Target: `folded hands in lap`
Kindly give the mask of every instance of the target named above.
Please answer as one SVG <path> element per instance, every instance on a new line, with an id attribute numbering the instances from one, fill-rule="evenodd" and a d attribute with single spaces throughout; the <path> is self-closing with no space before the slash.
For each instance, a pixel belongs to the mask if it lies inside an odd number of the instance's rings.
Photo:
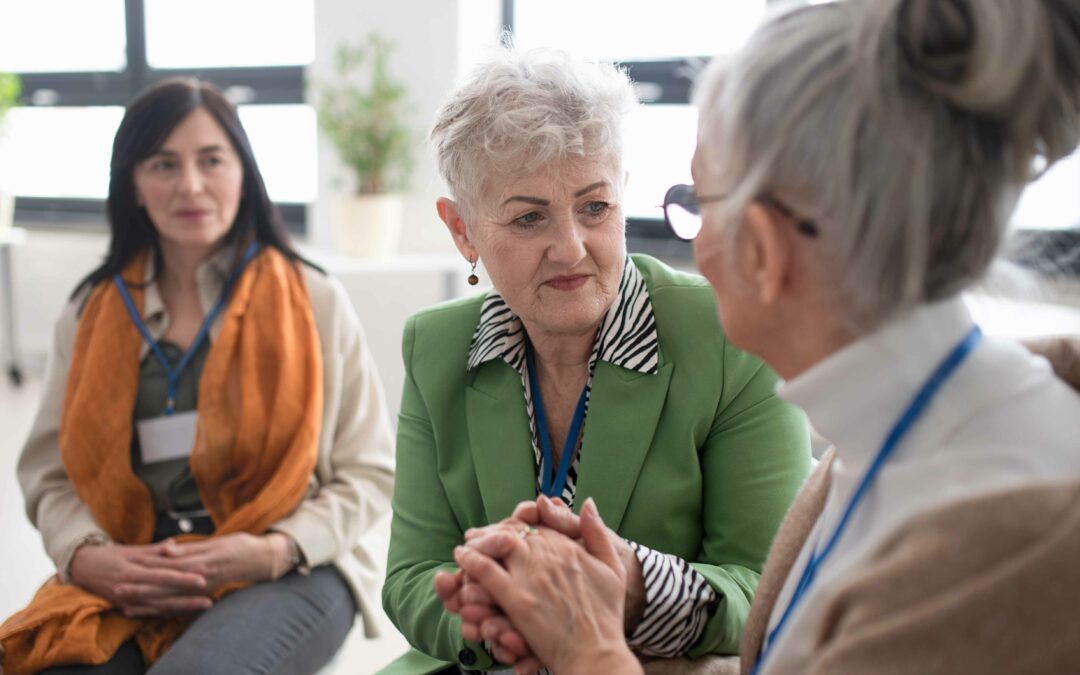
<path id="1" fill-rule="evenodd" d="M 511 518 L 495 525 L 467 532 L 465 544 L 454 551 L 460 569 L 456 574 L 442 573 L 436 579 L 436 589 L 448 611 L 461 615 L 463 638 L 474 641 L 487 640 L 496 659 L 513 665 L 516 673 L 532 673 L 545 664 L 560 673 L 593 672 L 602 664 L 623 669 L 638 667 L 625 642 L 625 633 L 639 622 L 643 605 L 640 566 L 628 544 L 604 526 L 592 500 L 585 502 L 580 519 L 562 504 L 543 498 L 520 505 Z M 627 600 L 636 606 L 627 609 Z"/>
<path id="2" fill-rule="evenodd" d="M 274 568 L 272 560 L 278 549 L 270 538 L 286 536 L 275 533 L 262 537 L 245 533 L 235 533 L 191 543 L 177 543 L 171 539 L 149 545 L 123 545 L 83 546 L 77 550 L 70 564 L 70 575 L 73 583 L 109 601 L 129 617 L 159 617 L 206 610 L 212 606 L 211 594 L 223 585 L 233 582 L 270 580 Z"/>

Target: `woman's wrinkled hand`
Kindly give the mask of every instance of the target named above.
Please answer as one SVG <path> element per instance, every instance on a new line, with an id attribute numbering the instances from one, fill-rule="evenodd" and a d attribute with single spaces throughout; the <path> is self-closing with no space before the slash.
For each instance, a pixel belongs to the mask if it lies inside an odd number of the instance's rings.
<path id="1" fill-rule="evenodd" d="M 207 588 L 213 591 L 228 583 L 239 582 L 255 582 L 272 580 L 275 569 L 280 569 L 281 561 L 274 561 L 281 548 L 274 545 L 270 538 L 287 536 L 279 533 L 272 533 L 262 536 L 241 532 L 206 539 L 190 543 L 169 542 L 163 551 L 173 568 L 201 576 L 205 579 Z"/>
<path id="2" fill-rule="evenodd" d="M 485 590 L 459 570 L 455 572 L 437 572 L 434 582 L 436 592 L 447 611 L 462 616 L 462 637 L 466 640 L 479 643 L 486 640 L 492 656 L 502 664 L 540 669 L 540 664 L 536 661 L 524 640 L 510 625 L 503 615 L 501 610 Z M 536 522 L 535 502 L 522 502 L 512 516 L 492 525 L 468 530 L 465 534 L 465 541 L 478 541 L 494 535 L 506 534 L 512 536 Z M 533 515 L 526 514 L 527 520 L 518 517 L 519 511 L 531 505 Z M 480 629 L 484 620 L 489 622 L 487 635 Z M 498 634 L 493 634 L 493 625 L 505 628 Z"/>
<path id="3" fill-rule="evenodd" d="M 460 615 L 462 620 L 461 631 L 464 639 L 475 642 L 485 641 L 493 657 L 503 664 L 516 666 L 524 672 L 539 670 L 542 666 L 531 652 L 522 636 L 515 630 L 486 590 L 467 577 L 462 570 L 452 574 L 444 572 L 437 574 L 435 582 L 436 590 L 447 610 Z M 530 527 L 544 524 L 574 539 L 580 538 L 579 519 L 562 501 L 541 496 L 538 500 L 521 501 L 511 516 L 495 524 L 479 528 L 471 528 L 465 532 L 465 542 L 501 560 L 499 542 L 509 537 L 515 537 Z M 544 523 L 545 513 L 548 522 Z"/>
<path id="4" fill-rule="evenodd" d="M 484 553 L 500 561 L 507 544 L 503 539 L 505 532 L 518 533 L 524 525 L 540 526 L 553 530 L 571 539 L 578 541 L 582 540 L 581 519 L 561 500 L 540 496 L 537 500 L 519 504 L 510 518 L 499 525 L 510 523 L 505 527 L 484 528 L 466 533 L 466 544 L 477 548 L 481 541 L 488 541 Z M 628 543 L 614 531 L 605 527 L 605 531 L 616 551 L 626 573 L 626 583 L 624 627 L 626 635 L 632 635 L 644 614 L 645 600 L 644 580 L 640 562 Z M 462 613 L 463 620 L 471 617 L 474 610 L 465 609 Z M 483 612 L 479 609 L 475 612 L 482 618 Z"/>
<path id="5" fill-rule="evenodd" d="M 177 568 L 164 552 L 172 543 L 170 539 L 156 544 L 141 546 L 131 546 L 114 544 L 81 546 L 73 555 L 69 568 L 72 583 L 107 600 L 129 617 L 162 617 L 206 610 L 212 606 L 206 578 L 197 572 Z"/>
<path id="6" fill-rule="evenodd" d="M 626 572 L 619 554 L 591 499 L 583 507 L 581 517 L 561 522 L 577 529 L 582 543 L 550 528 L 513 532 L 495 532 L 455 549 L 455 559 L 468 578 L 476 581 L 502 610 L 507 621 L 518 631 L 538 658 L 535 662 L 515 664 L 515 673 L 528 673 L 538 663 L 544 663 L 559 673 L 596 672 L 598 666 L 619 668 L 616 672 L 641 672 L 625 642 L 623 600 L 625 596 Z M 490 618 L 481 622 L 482 632 L 486 623 L 495 623 L 492 633 L 504 627 Z"/>

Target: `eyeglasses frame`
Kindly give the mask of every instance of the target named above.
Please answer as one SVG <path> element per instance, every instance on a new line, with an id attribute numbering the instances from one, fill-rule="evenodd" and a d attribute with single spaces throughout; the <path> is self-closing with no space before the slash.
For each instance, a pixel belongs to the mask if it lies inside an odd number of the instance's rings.
<path id="1" fill-rule="evenodd" d="M 802 218 L 792 209 L 783 202 L 771 194 L 763 193 L 753 200 L 773 208 L 786 217 L 794 221 L 799 232 L 808 237 L 815 238 L 820 236 L 820 227 L 811 219 Z M 675 237 L 684 241 L 692 241 L 697 235 L 687 238 L 679 234 L 674 227 L 668 214 L 668 208 L 674 205 L 685 209 L 686 205 L 675 202 L 670 199 L 672 192 L 679 188 L 689 188 L 694 196 L 699 209 L 698 215 L 700 216 L 700 205 L 709 203 L 725 200 L 731 195 L 698 196 L 693 185 L 677 184 L 669 188 L 665 195 L 662 207 L 665 223 Z"/>

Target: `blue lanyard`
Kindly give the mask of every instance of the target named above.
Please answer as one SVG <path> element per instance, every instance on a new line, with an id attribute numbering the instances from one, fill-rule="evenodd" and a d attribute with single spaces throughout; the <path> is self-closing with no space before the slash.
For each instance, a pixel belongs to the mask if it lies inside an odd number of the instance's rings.
<path id="1" fill-rule="evenodd" d="M 206 338 L 210 327 L 225 305 L 233 285 L 259 248 L 258 242 L 252 242 L 246 250 L 241 262 L 230 276 L 214 306 L 206 317 L 192 344 L 174 368 L 173 368 L 144 323 L 119 273 L 114 276 L 114 281 L 134 323 L 163 367 L 168 383 L 165 415 L 172 415 L 175 411 L 175 401 L 180 376 Z"/>
<path id="2" fill-rule="evenodd" d="M 579 398 L 563 448 L 557 473 L 553 485 L 551 481 L 551 469 L 553 462 L 551 441 L 547 426 L 546 417 L 535 366 L 531 345 L 527 345 L 526 352 L 528 373 L 537 427 L 539 433 L 543 458 L 541 485 L 541 493 L 549 497 L 561 497 L 582 424 L 584 420 L 589 386 L 585 385 Z"/>
<path id="3" fill-rule="evenodd" d="M 849 500 L 837 526 L 823 550 L 817 552 L 815 546 L 789 602 L 776 626 L 767 636 L 764 649 L 752 672 L 756 674 L 760 670 L 785 625 L 799 602 L 806 594 L 818 571 L 833 551 L 859 503 L 865 496 L 880 470 L 904 437 L 908 433 L 945 382 L 975 348 L 983 337 L 979 326 L 974 326 L 939 365 L 927 380 L 895 424 Z"/>

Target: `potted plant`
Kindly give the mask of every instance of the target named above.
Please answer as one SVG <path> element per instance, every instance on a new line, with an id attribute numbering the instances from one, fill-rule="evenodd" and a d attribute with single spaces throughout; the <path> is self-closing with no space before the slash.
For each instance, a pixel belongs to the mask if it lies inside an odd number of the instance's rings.
<path id="1" fill-rule="evenodd" d="M 390 75 L 387 62 L 394 46 L 378 35 L 371 34 L 358 46 L 343 44 L 337 47 L 335 69 L 337 80 L 332 84 L 318 83 L 317 111 L 319 127 L 331 142 L 343 163 L 350 169 L 354 180 L 352 195 L 344 196 L 337 210 L 338 241 L 343 251 L 354 255 L 380 257 L 394 255 L 399 241 L 403 210 L 401 191 L 405 189 L 412 166 L 411 148 L 412 134 L 402 120 L 408 111 L 405 86 Z"/>
<path id="2" fill-rule="evenodd" d="M 2 132 L 4 119 L 9 109 L 15 105 L 21 90 L 20 80 L 17 75 L 4 73 L 0 73 L 0 132 Z M 4 167 L 0 164 L 0 236 L 12 227 L 14 214 L 14 195 L 6 191 L 2 180 L 4 176 Z"/>

